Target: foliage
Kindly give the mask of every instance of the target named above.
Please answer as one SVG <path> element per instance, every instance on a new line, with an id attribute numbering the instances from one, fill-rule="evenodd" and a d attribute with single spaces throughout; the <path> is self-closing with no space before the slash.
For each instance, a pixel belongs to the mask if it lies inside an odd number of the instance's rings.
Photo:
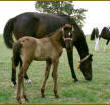
<path id="1" fill-rule="evenodd" d="M 43 1 L 36 1 L 35 7 L 37 11 L 39 11 L 45 13 L 49 13 L 54 14 L 52 13 L 57 14 L 65 14 L 73 17 L 78 24 L 78 25 L 82 27 L 84 22 L 84 20 L 86 17 L 85 16 L 85 12 L 88 11 L 82 8 L 76 9 L 75 9 L 72 1 L 47 1 L 49 2 Z"/>

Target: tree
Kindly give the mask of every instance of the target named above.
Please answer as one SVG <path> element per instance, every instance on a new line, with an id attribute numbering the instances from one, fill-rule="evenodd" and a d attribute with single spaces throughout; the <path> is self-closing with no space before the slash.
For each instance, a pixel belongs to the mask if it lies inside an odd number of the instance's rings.
<path id="1" fill-rule="evenodd" d="M 72 1 L 47 1 L 49 2 L 45 1 L 36 1 L 35 7 L 37 11 L 39 11 L 44 13 L 48 13 L 57 14 L 55 13 L 60 14 L 65 14 L 70 16 L 74 18 L 74 19 L 80 27 L 82 27 L 84 23 L 84 19 L 87 18 L 85 16 L 85 12 L 88 11 L 82 8 L 76 9 L 75 9 Z"/>

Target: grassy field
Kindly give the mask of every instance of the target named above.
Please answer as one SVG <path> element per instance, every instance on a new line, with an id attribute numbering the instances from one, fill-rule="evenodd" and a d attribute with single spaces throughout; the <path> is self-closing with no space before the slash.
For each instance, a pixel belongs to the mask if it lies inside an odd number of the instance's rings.
<path id="1" fill-rule="evenodd" d="M 90 37 L 87 37 L 87 41 L 89 46 L 90 52 L 93 53 L 93 81 L 89 82 L 86 81 L 80 71 L 76 69 L 78 65 L 79 58 L 75 48 L 74 49 L 74 66 L 76 74 L 79 80 L 79 82 L 75 83 L 73 82 L 68 64 L 65 49 L 64 51 L 61 58 L 60 57 L 60 61 L 58 73 L 58 90 L 60 98 L 59 99 L 55 99 L 53 91 L 53 80 L 51 76 L 52 75 L 50 75 L 47 83 L 45 92 L 46 96 L 46 98 L 41 99 L 40 87 L 41 89 L 41 84 L 44 78 L 45 62 L 33 62 L 30 67 L 28 71 L 29 76 L 32 81 L 32 85 L 31 83 L 30 85 L 25 82 L 25 87 L 27 95 L 29 99 L 29 103 L 36 104 L 62 104 L 79 104 L 83 103 L 88 104 L 102 104 L 106 103 L 107 104 L 109 103 L 110 105 L 110 47 L 107 48 L 106 52 L 104 52 L 103 47 L 103 46 L 105 42 L 104 40 L 101 41 L 100 50 L 101 51 L 95 52 L 94 50 L 94 46 L 95 42 L 93 41 L 92 43 L 89 38 Z M 12 55 L 12 51 L 6 48 L 6 47 L 4 44 L 2 36 L 0 36 L 0 104 L 16 104 L 17 102 L 15 98 L 16 94 L 16 88 L 13 88 L 10 81 L 11 75 L 11 61 L 10 59 Z"/>

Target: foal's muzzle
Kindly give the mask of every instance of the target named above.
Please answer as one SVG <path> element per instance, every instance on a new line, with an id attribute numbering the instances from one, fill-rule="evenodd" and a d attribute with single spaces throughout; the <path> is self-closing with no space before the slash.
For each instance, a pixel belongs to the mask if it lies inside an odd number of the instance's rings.
<path id="1" fill-rule="evenodd" d="M 72 38 L 64 38 L 64 41 L 68 41 L 68 40 L 72 41 Z"/>

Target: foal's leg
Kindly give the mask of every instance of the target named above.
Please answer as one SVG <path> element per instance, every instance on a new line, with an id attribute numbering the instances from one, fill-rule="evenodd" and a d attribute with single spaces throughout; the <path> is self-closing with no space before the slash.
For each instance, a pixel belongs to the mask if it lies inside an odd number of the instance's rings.
<path id="1" fill-rule="evenodd" d="M 23 92 L 23 96 L 26 102 L 27 101 L 28 102 L 29 101 L 26 95 L 24 88 L 24 80 L 23 78 L 22 84 Z"/>
<path id="2" fill-rule="evenodd" d="M 24 77 L 23 79 L 24 75 L 25 73 L 26 75 L 26 72 L 30 64 L 29 62 L 24 62 L 22 67 L 20 69 L 20 73 L 18 75 L 18 84 L 17 95 L 16 99 L 17 99 L 19 103 L 23 103 L 21 101 L 21 88 L 23 91 L 23 96 L 26 102 L 27 100 L 28 102 L 28 99 L 25 92 L 24 87 Z"/>
<path id="3" fill-rule="evenodd" d="M 44 90 L 45 92 L 45 87 L 47 79 L 48 79 L 51 66 L 51 61 L 46 61 L 46 67 L 45 74 L 45 78 L 42 85 L 41 89 L 41 93 L 43 98 L 45 97 Z"/>
<path id="4" fill-rule="evenodd" d="M 25 62 L 23 67 L 24 73 L 24 75 L 27 75 L 27 71 L 30 64 L 31 64 L 31 60 L 30 62 L 28 61 L 29 62 Z M 23 92 L 23 96 L 26 102 L 27 100 L 28 102 L 28 99 L 25 92 L 24 87 L 24 80 L 23 78 L 22 85 Z"/>
<path id="5" fill-rule="evenodd" d="M 23 78 L 23 67 L 21 67 L 18 75 L 18 81 L 17 94 L 16 98 L 19 104 L 22 104 L 21 97 L 22 84 Z"/>
<path id="6" fill-rule="evenodd" d="M 54 93 L 56 98 L 59 98 L 57 91 L 57 74 L 58 62 L 60 61 L 56 60 L 58 61 L 54 61 L 53 64 L 53 74 L 54 86 Z"/>

